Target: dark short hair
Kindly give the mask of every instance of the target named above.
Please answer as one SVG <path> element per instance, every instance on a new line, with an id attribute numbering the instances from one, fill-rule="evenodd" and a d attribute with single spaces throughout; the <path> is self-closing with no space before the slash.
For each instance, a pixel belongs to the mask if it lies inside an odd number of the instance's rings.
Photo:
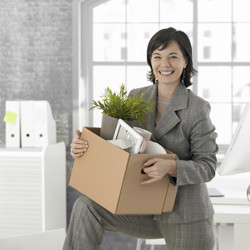
<path id="1" fill-rule="evenodd" d="M 169 42 L 173 41 L 177 42 L 182 53 L 184 57 L 187 61 L 187 65 L 185 69 L 185 76 L 183 79 L 183 74 L 181 75 L 181 79 L 184 83 L 185 86 L 188 87 L 192 85 L 192 81 L 191 83 L 190 78 L 198 72 L 193 68 L 192 53 L 192 49 L 190 41 L 188 37 L 183 31 L 177 30 L 171 27 L 164 29 L 160 30 L 155 34 L 153 36 L 150 40 L 148 44 L 147 51 L 147 62 L 150 67 L 150 70 L 148 74 L 148 80 L 152 81 L 155 85 L 155 76 L 154 76 L 151 62 L 151 58 L 153 53 L 156 49 L 160 48 L 160 50 L 163 50 L 168 46 Z"/>

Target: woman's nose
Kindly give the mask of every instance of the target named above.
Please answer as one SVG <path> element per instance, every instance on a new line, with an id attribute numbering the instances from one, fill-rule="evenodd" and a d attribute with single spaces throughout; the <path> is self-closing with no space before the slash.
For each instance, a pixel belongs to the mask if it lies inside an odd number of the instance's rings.
<path id="1" fill-rule="evenodd" d="M 164 58 L 161 63 L 161 66 L 164 66 L 169 67 L 170 66 L 170 62 L 169 62 L 168 58 Z"/>

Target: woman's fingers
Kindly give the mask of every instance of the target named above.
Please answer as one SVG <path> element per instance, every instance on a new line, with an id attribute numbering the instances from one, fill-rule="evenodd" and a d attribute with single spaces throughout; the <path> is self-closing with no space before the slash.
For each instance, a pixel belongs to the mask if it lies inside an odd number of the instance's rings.
<path id="1" fill-rule="evenodd" d="M 72 139 L 71 148 L 83 148 L 87 146 L 89 144 L 87 142 L 80 139 L 74 139 L 73 141 Z"/>
<path id="2" fill-rule="evenodd" d="M 88 148 L 88 146 L 87 142 L 78 143 L 72 142 L 71 147 L 71 151 L 75 153 L 85 152 Z"/>
<path id="3" fill-rule="evenodd" d="M 75 131 L 75 132 L 77 135 L 79 139 L 81 137 L 81 133 L 77 128 Z"/>
<path id="4" fill-rule="evenodd" d="M 72 148 L 71 151 L 72 153 L 77 154 L 86 152 L 88 147 L 84 147 L 86 148 L 82 148 L 76 149 L 78 148 Z"/>
<path id="5" fill-rule="evenodd" d="M 159 161 L 159 159 L 157 158 L 152 158 L 148 160 L 144 163 L 144 166 L 148 167 L 149 166 L 153 165 Z"/>
<path id="6" fill-rule="evenodd" d="M 73 139 L 71 144 L 70 147 L 71 147 L 70 154 L 75 158 L 77 158 L 81 156 L 87 151 L 88 147 L 88 143 L 85 141 L 81 139 L 79 139 L 81 135 L 81 132 L 78 130 L 75 131 L 78 136 L 78 138 Z"/>
<path id="7" fill-rule="evenodd" d="M 71 152 L 70 152 L 72 156 L 76 158 L 81 156 L 87 151 L 88 147 L 88 145 L 83 146 L 81 145 L 77 147 L 72 146 L 71 148 Z"/>
<path id="8" fill-rule="evenodd" d="M 73 153 L 71 150 L 71 153 L 70 153 L 72 157 L 77 158 L 81 157 L 84 153 Z"/>
<path id="9" fill-rule="evenodd" d="M 169 166 L 170 162 L 168 160 L 157 158 L 152 158 L 154 159 L 150 159 L 143 165 L 145 166 L 143 169 L 150 179 L 148 180 L 143 181 L 141 184 L 147 184 L 155 182 L 161 180 L 168 172 L 169 174 Z"/>

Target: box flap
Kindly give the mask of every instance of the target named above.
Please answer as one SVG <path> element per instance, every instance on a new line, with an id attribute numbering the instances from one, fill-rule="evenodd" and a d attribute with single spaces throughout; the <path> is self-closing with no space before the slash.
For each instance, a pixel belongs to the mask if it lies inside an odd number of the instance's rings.
<path id="1" fill-rule="evenodd" d="M 177 186 L 174 186 L 170 183 L 169 183 L 166 195 L 163 206 L 162 211 L 163 212 L 171 212 L 173 209 L 174 205 L 177 192 L 178 188 Z"/>
<path id="2" fill-rule="evenodd" d="M 166 176 L 160 181 L 151 184 L 143 185 L 140 184 L 142 181 L 148 179 L 147 175 L 141 173 L 142 168 L 144 167 L 143 164 L 149 159 L 157 157 L 160 158 L 173 158 L 173 156 L 167 155 L 138 154 L 130 154 L 130 156 L 124 180 L 117 210 L 117 214 L 135 214 L 135 209 L 137 214 L 158 214 L 162 213 L 163 206 L 165 201 L 167 190 L 168 190 L 169 182 L 168 176 Z"/>
<path id="3" fill-rule="evenodd" d="M 178 188 L 177 186 L 173 186 L 169 181 L 168 189 L 167 190 L 166 195 L 163 206 L 162 211 L 163 212 L 171 212 L 173 209 L 177 192 Z M 166 150 L 170 158 L 169 159 L 177 160 L 178 159 L 177 155 L 176 155 L 171 152 L 167 150 Z"/>
<path id="4" fill-rule="evenodd" d="M 70 181 L 69 185 L 81 192 L 111 212 L 115 213 L 126 168 L 127 162 L 130 154 L 120 149 L 98 136 L 87 128 L 83 128 L 81 139 L 85 140 L 89 143 L 89 148 L 83 156 L 75 159 Z M 93 129 L 94 132 L 98 133 L 98 129 Z"/>

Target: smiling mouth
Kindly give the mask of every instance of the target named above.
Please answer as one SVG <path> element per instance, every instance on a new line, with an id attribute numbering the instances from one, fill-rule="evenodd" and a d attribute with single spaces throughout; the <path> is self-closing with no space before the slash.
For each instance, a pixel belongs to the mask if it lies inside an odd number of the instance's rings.
<path id="1" fill-rule="evenodd" d="M 160 71 L 160 74 L 167 76 L 173 74 L 174 71 Z"/>

